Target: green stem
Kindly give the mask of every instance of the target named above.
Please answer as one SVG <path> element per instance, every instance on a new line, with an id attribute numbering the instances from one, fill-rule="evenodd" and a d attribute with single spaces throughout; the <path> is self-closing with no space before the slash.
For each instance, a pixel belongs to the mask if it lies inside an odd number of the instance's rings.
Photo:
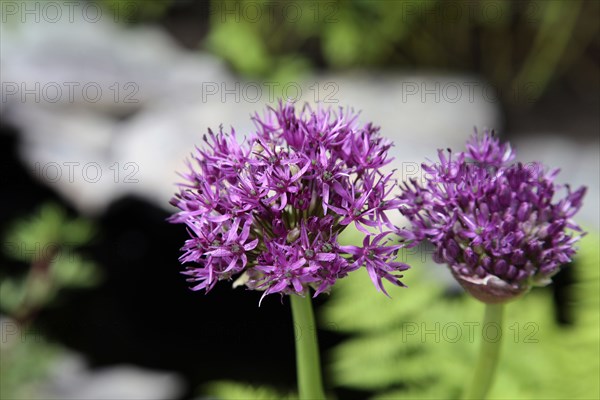
<path id="1" fill-rule="evenodd" d="M 297 375 L 299 394 L 300 399 L 325 399 L 322 383 L 320 362 L 316 330 L 311 300 L 310 296 L 307 294 L 304 298 L 297 295 L 290 295 L 292 312 L 296 336 L 295 341 L 296 353 Z"/>
<path id="2" fill-rule="evenodd" d="M 482 328 L 482 339 L 479 357 L 471 386 L 467 392 L 465 399 L 476 399 L 481 400 L 485 399 L 492 385 L 496 369 L 498 363 L 501 344 L 502 327 L 504 304 L 486 304 L 483 327 Z M 487 337 L 487 330 L 493 323 L 495 337 Z"/>

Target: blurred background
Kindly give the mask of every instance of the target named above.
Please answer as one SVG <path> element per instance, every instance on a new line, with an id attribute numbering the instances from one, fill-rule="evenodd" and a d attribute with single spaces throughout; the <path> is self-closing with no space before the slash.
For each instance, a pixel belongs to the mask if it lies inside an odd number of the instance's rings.
<path id="1" fill-rule="evenodd" d="M 281 99 L 362 110 L 361 121 L 373 121 L 396 144 L 392 151 L 399 180 L 419 176 L 421 160 L 435 158 L 438 147 L 459 149 L 474 129 L 493 128 L 515 146 L 520 161 L 538 160 L 562 169 L 558 182 L 589 186 L 579 220 L 588 233 L 572 266 L 559 274 L 552 286 L 536 291 L 510 308 L 501 371 L 492 398 L 599 398 L 599 267 L 600 117 L 600 2 L 549 0 L 264 1 L 118 0 L 84 1 L 1 1 L 1 100 L 0 148 L 2 164 L 0 298 L 1 399 L 177 399 L 293 397 L 295 382 L 292 326 L 288 303 L 273 296 L 257 307 L 260 294 L 220 285 L 208 295 L 189 291 L 177 260 L 187 232 L 164 221 L 174 211 L 168 203 L 187 157 L 208 127 L 231 126 L 242 133 L 252 129 L 250 115 Z M 339 283 L 330 298 L 318 299 L 317 312 L 327 387 L 334 398 L 458 398 L 478 344 L 469 337 L 469 324 L 479 320 L 482 308 L 456 288 L 442 266 L 432 266 L 427 248 L 400 255 L 415 267 L 405 275 L 410 289 L 392 290 L 393 301 L 379 295 L 359 273 Z M 351 231 L 344 240 L 355 240 Z"/>

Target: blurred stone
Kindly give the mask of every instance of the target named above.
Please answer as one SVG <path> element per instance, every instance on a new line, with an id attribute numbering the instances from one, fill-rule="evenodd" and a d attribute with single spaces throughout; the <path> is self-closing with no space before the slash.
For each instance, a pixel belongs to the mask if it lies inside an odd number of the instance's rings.
<path id="1" fill-rule="evenodd" d="M 2 332 L 0 347 L 3 368 L 14 368 L 13 375 L 5 375 L 7 385 L 17 392 L 8 392 L 18 399 L 34 400 L 62 399 L 67 400 L 129 400 L 154 400 L 179 399 L 184 390 L 184 381 L 180 376 L 173 372 L 151 370 L 132 365 L 117 365 L 109 367 L 90 369 L 83 356 L 65 349 L 61 346 L 51 342 L 40 332 L 33 328 L 22 330 L 15 320 L 0 313 L 0 325 Z M 37 371 L 31 371 L 32 365 L 39 369 L 37 362 L 41 362 L 43 357 L 44 363 L 42 369 Z M 25 371 L 30 375 L 26 381 L 19 380 Z M 15 382 L 20 385 L 15 388 Z"/>
<path id="2" fill-rule="evenodd" d="M 183 390 L 182 379 L 173 373 L 153 371 L 129 365 L 123 365 L 89 370 L 85 362 L 80 356 L 73 354 L 62 356 L 51 369 L 50 376 L 45 384 L 38 385 L 37 390 L 41 399 L 106 400 L 125 400 L 130 399 L 159 400 L 179 398 Z"/>

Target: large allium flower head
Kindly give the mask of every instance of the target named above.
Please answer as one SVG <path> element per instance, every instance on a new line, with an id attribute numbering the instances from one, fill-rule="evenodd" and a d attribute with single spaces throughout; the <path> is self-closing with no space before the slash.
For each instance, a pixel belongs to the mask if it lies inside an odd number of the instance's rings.
<path id="1" fill-rule="evenodd" d="M 463 287 L 475 297 L 487 303 L 501 303 L 525 294 L 532 286 L 545 286 L 565 263 L 569 262 L 575 251 L 574 244 L 580 237 L 570 231 L 582 231 L 571 219 L 581 206 L 586 187 L 582 187 L 573 192 L 568 185 L 560 186 L 554 182 L 559 170 L 546 171 L 540 163 L 522 164 L 513 162 L 515 155 L 508 143 L 501 143 L 492 132 L 485 131 L 481 137 L 476 132 L 467 144 L 467 151 L 454 155 L 450 150 L 439 152 L 439 163 L 424 163 L 422 167 L 426 173 L 423 183 L 414 180 L 401 186 L 400 211 L 410 221 L 410 228 L 399 231 L 407 246 L 415 246 L 426 239 L 435 246 L 434 261 L 448 264 L 453 274 Z M 562 188 L 567 192 L 558 200 L 558 193 Z"/>
<path id="2" fill-rule="evenodd" d="M 204 137 L 205 145 L 193 153 L 188 172 L 180 175 L 186 180 L 170 203 L 181 210 L 170 218 L 173 223 L 186 223 L 190 237 L 185 243 L 180 261 L 188 266 L 186 272 L 194 290 L 210 290 L 220 280 L 237 278 L 233 286 L 242 285 L 269 293 L 306 294 L 308 286 L 314 288 L 315 296 L 326 291 L 349 272 L 364 266 L 378 289 L 383 291 L 382 278 L 401 286 L 397 272 L 409 268 L 406 264 L 393 262 L 399 247 L 384 245 L 388 240 L 387 233 L 395 229 L 386 215 L 387 210 L 399 208 L 399 201 L 389 197 L 393 185 L 392 174 L 384 175 L 379 169 L 391 161 L 386 155 L 391 143 L 380 136 L 378 128 L 370 124 L 360 126 L 357 121 L 358 115 L 343 109 L 336 111 L 319 107 L 315 110 L 306 105 L 297 113 L 293 105 L 280 103 L 277 108 L 269 108 L 264 116 L 254 115 L 256 131 L 239 140 L 234 132 L 210 131 Z M 338 234 L 349 225 L 354 226 L 366 236 L 362 247 L 338 245 Z"/>

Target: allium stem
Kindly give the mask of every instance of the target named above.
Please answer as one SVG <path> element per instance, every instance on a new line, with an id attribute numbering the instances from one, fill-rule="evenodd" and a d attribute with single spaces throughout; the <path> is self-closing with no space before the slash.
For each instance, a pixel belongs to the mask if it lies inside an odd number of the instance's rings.
<path id="1" fill-rule="evenodd" d="M 502 326 L 504 306 L 503 304 L 486 304 L 484 318 L 482 339 L 479 356 L 472 383 L 464 399 L 485 399 L 492 385 L 494 378 L 499 358 L 503 325 Z M 493 325 L 497 329 L 498 335 L 492 340 L 486 336 L 487 328 Z"/>
<path id="2" fill-rule="evenodd" d="M 322 383 L 320 361 L 314 316 L 312 305 L 311 298 L 308 294 L 303 297 L 293 294 L 290 295 L 292 312 L 296 336 L 295 340 L 297 373 L 297 379 L 300 399 L 325 399 Z"/>

